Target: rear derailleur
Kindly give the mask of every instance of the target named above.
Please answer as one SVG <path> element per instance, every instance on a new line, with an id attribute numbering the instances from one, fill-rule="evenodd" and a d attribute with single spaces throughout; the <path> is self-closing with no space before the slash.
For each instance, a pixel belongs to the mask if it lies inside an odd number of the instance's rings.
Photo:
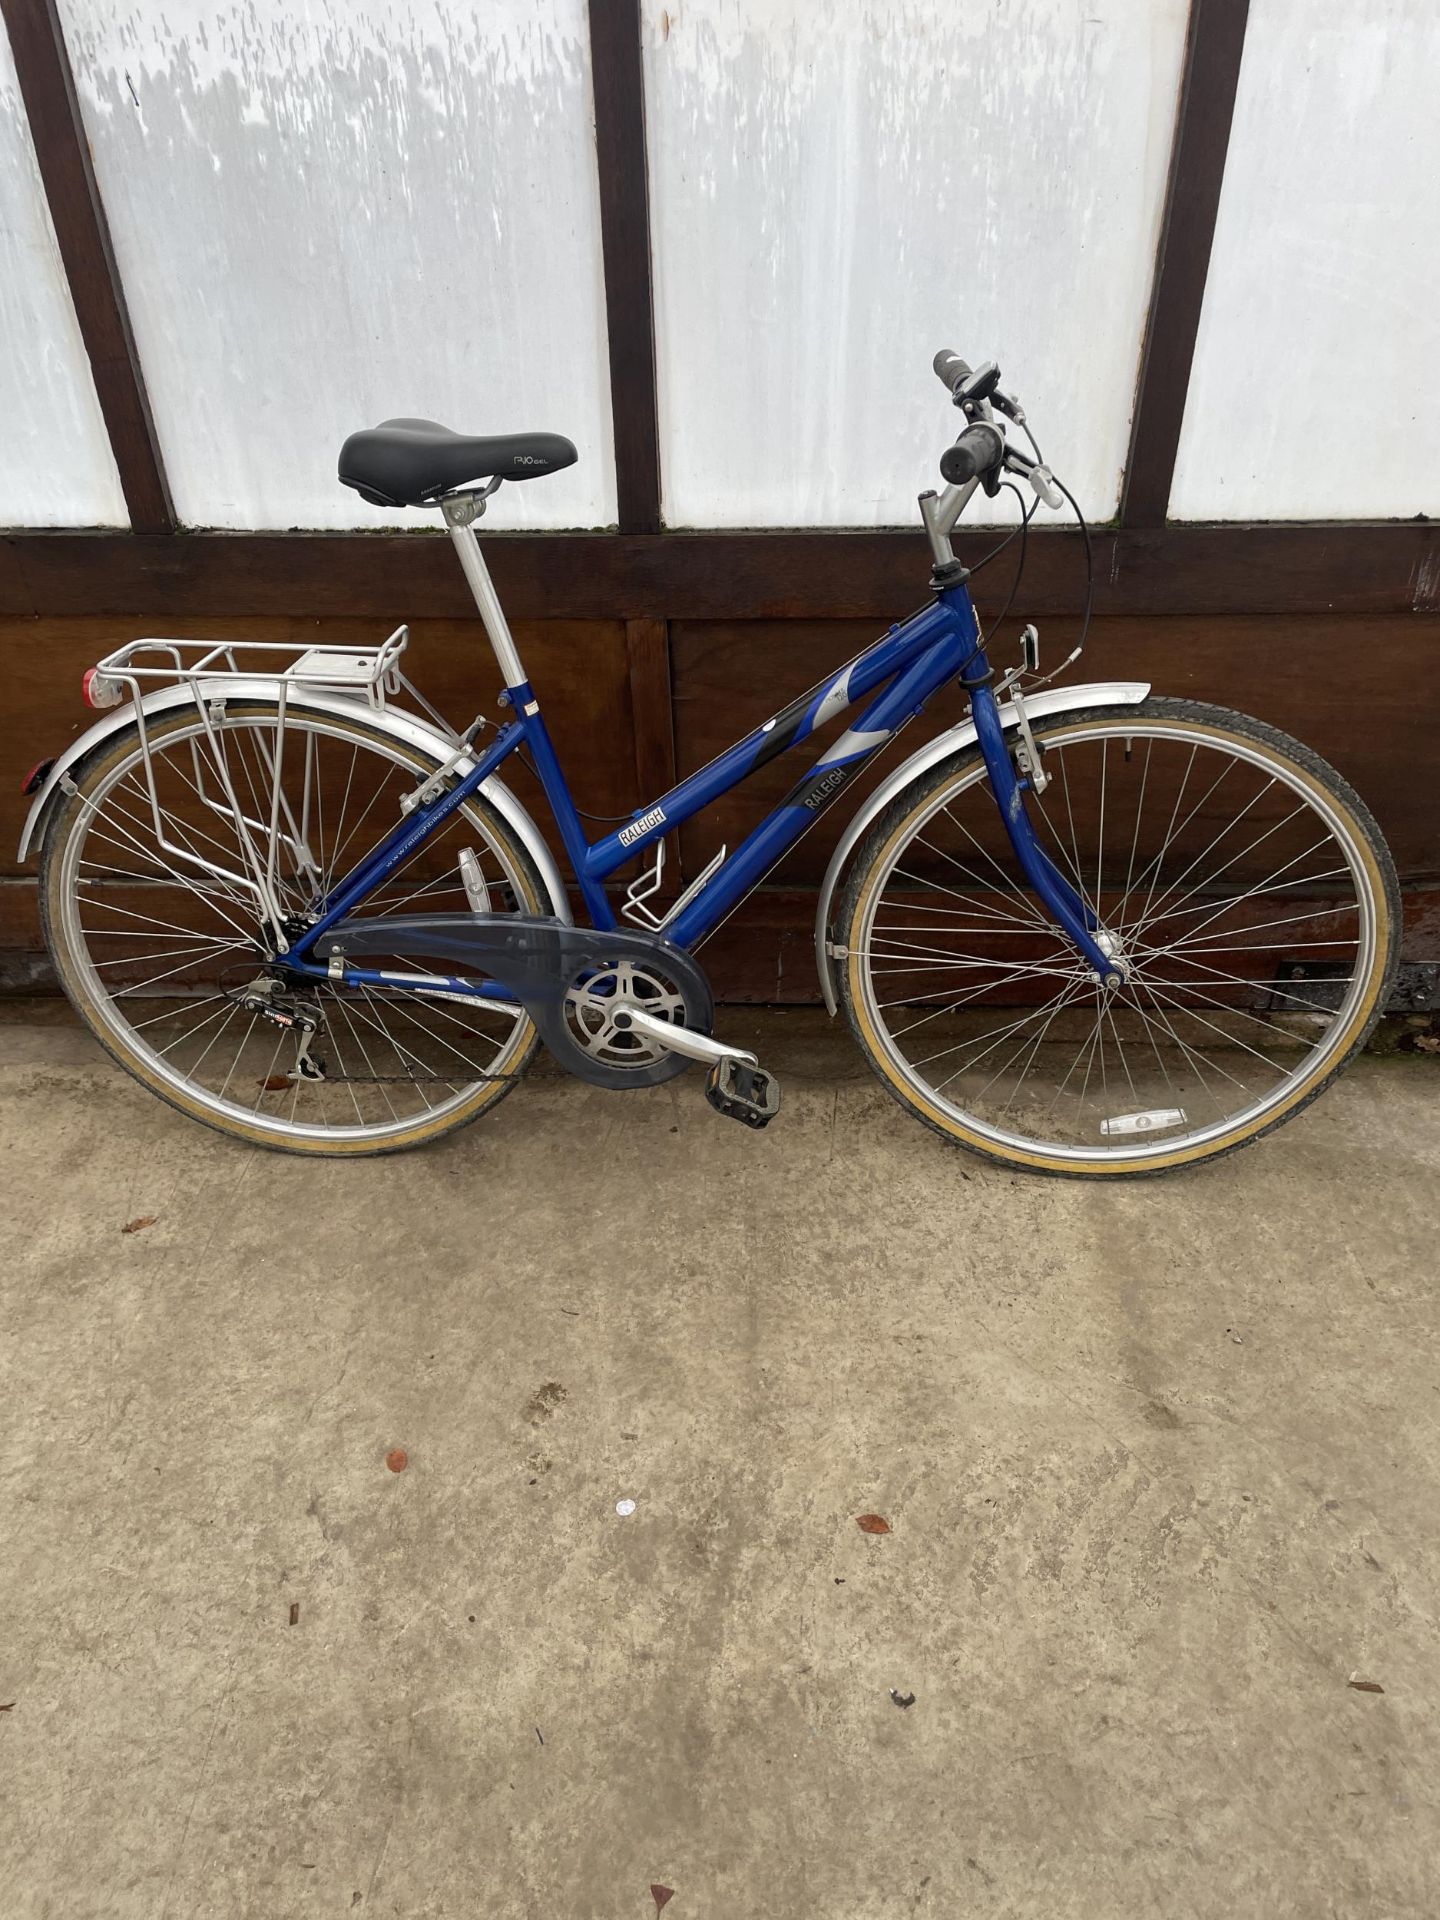
<path id="1" fill-rule="evenodd" d="M 321 1025 L 321 1017 L 317 1005 L 283 990 L 278 982 L 269 976 L 263 976 L 244 989 L 229 995 L 243 1011 L 295 1034 L 297 1042 L 295 1065 L 287 1071 L 286 1078 L 292 1081 L 318 1082 L 326 1079 L 325 1062 L 311 1054 L 311 1044 Z"/>

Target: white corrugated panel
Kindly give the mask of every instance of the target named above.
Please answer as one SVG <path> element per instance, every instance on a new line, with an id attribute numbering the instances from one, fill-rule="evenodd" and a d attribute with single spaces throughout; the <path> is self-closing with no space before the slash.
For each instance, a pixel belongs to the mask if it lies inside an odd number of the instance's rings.
<path id="1" fill-rule="evenodd" d="M 938 481 L 937 458 L 957 426 L 929 364 L 942 345 L 975 362 L 994 357 L 1026 404 L 1046 455 L 1096 519 L 1116 508 L 1172 135 L 1186 16 L 1181 0 L 715 0 L 643 0 L 666 519 L 680 525 L 881 525 L 914 522 L 916 493 Z"/>
<path id="2" fill-rule="evenodd" d="M 1425 0 L 1252 0 L 1234 123 L 1170 507 L 1172 518 L 1293 519 L 1400 517 L 1440 512 L 1440 336 L 1435 269 L 1440 181 L 1440 8 Z"/>
<path id="3" fill-rule="evenodd" d="M 8 36 L 0 25 L 0 526 L 125 526 L 128 516 L 54 235 L 18 85 Z"/>
<path id="4" fill-rule="evenodd" d="M 335 480 L 336 455 L 347 432 L 391 416 L 427 416 L 469 434 L 554 429 L 576 440 L 582 460 L 567 472 L 500 491 L 487 525 L 547 527 L 609 524 L 616 513 L 585 0 L 234 0 L 62 0 L 61 10 L 177 510 L 189 524 L 268 528 L 435 524 L 434 514 L 381 515 Z"/>

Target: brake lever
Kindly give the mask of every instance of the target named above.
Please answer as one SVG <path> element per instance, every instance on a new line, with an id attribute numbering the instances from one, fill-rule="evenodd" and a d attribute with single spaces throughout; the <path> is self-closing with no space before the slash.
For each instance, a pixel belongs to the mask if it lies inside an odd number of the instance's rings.
<path id="1" fill-rule="evenodd" d="M 1029 481 L 1039 500 L 1053 510 L 1059 510 L 1062 505 L 1062 496 L 1055 484 L 1053 475 L 1046 464 L 1033 461 L 1017 449 L 1007 446 L 1004 464 L 1008 470 L 1020 475 Z"/>
<path id="2" fill-rule="evenodd" d="M 1053 510 L 1059 510 L 1062 505 L 1063 497 L 1057 487 L 1050 469 L 1044 463 L 1035 463 L 1031 467 L 1028 477 L 1032 486 L 1040 500 Z"/>

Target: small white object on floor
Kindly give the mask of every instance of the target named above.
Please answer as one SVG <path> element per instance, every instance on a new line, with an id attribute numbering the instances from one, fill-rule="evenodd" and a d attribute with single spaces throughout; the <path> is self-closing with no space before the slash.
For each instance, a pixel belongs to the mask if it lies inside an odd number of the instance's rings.
<path id="1" fill-rule="evenodd" d="M 617 1501 L 615 1511 L 620 1517 L 625 1517 L 633 1513 L 636 1508 L 636 1503 L 633 1499 L 625 1498 Z"/>

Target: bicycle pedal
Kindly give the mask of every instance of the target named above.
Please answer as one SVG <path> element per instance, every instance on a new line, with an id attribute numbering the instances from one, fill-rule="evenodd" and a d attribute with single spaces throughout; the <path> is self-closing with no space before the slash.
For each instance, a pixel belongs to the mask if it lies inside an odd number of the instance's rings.
<path id="1" fill-rule="evenodd" d="M 718 1112 L 755 1129 L 766 1127 L 779 1110 L 781 1097 L 778 1079 L 761 1068 L 727 1059 L 717 1062 L 708 1072 L 705 1091 L 707 1101 Z"/>

